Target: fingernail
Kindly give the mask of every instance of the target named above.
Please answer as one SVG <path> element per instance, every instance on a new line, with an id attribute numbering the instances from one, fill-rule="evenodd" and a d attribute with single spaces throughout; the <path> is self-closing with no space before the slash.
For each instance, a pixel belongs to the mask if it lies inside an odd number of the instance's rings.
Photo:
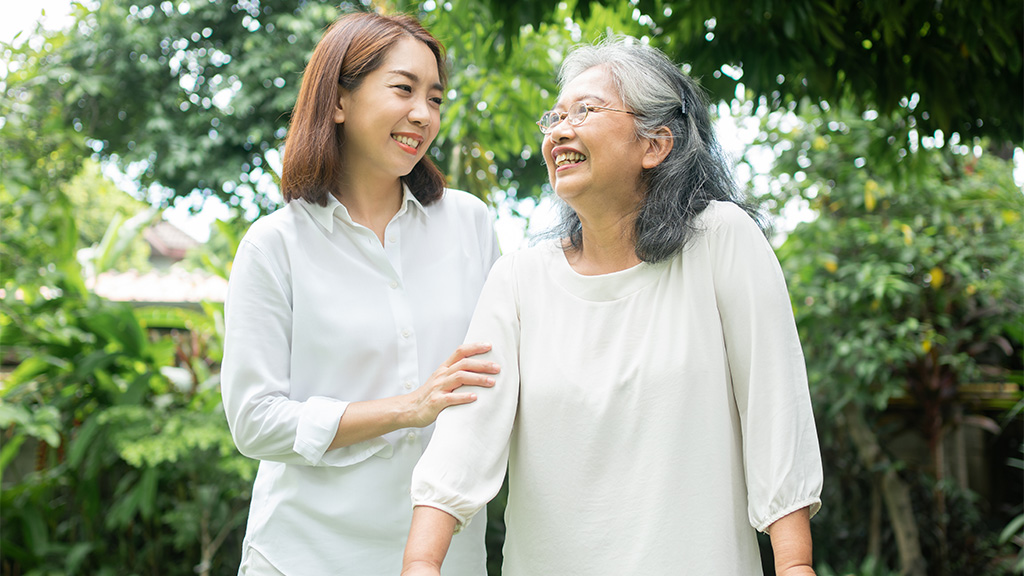
<path id="1" fill-rule="evenodd" d="M 486 380 L 489 384 L 493 384 L 495 383 L 495 379 L 493 378 L 487 378 Z"/>

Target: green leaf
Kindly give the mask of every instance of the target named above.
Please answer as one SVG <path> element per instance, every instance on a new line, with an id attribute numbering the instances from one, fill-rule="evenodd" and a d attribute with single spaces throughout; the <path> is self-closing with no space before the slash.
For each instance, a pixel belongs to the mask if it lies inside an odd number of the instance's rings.
<path id="1" fill-rule="evenodd" d="M 1024 514 L 1020 514 L 1011 520 L 1004 528 L 1000 534 L 999 540 L 1000 544 L 1009 542 L 1012 537 L 1019 534 L 1024 526 Z"/>

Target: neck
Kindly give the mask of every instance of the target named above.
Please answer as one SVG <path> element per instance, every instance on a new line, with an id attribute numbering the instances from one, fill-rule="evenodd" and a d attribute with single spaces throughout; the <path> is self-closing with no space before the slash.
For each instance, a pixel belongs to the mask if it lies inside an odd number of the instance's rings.
<path id="1" fill-rule="evenodd" d="M 640 261 L 635 252 L 635 243 L 633 238 L 635 217 L 634 213 L 616 214 L 605 213 L 599 218 L 586 217 L 579 212 L 582 228 L 582 248 L 567 253 L 567 258 L 574 271 L 584 275 L 600 275 L 619 271 L 638 265 Z"/>
<path id="2" fill-rule="evenodd" d="M 346 207 L 353 221 L 366 227 L 374 232 L 383 244 L 385 228 L 401 207 L 402 193 L 402 186 L 399 179 L 391 178 L 374 179 L 370 178 L 352 178 L 347 174 L 343 174 L 336 198 Z"/>

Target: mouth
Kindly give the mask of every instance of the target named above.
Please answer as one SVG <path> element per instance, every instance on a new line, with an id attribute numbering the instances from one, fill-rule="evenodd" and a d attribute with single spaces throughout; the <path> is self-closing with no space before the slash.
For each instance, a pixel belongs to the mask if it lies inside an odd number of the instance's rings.
<path id="1" fill-rule="evenodd" d="M 409 153 L 413 154 L 417 153 L 419 147 L 422 142 L 422 139 L 402 134 L 391 134 L 391 138 L 398 143 L 403 150 Z"/>
<path id="2" fill-rule="evenodd" d="M 559 168 L 584 162 L 588 158 L 579 152 L 571 151 L 561 152 L 554 157 L 555 165 Z"/>

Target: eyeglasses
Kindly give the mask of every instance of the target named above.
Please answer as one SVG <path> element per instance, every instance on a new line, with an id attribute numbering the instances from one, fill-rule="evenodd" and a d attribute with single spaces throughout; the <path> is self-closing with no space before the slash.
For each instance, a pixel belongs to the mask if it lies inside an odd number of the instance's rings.
<path id="1" fill-rule="evenodd" d="M 543 134 L 547 134 L 551 132 L 557 124 L 566 118 L 571 126 L 579 126 L 585 121 L 589 112 L 594 111 L 607 111 L 624 113 L 636 116 L 634 112 L 593 105 L 582 102 L 577 102 L 571 106 L 567 112 L 546 111 L 536 123 Z"/>

